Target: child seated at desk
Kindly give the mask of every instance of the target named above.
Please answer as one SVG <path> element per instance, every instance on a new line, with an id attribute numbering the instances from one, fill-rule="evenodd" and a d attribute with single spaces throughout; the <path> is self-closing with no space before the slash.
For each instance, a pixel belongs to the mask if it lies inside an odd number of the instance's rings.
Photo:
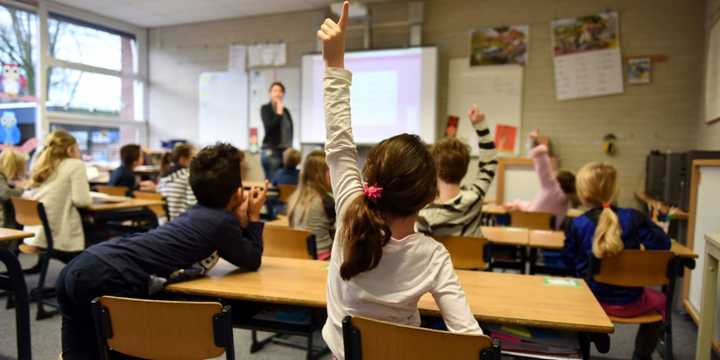
<path id="1" fill-rule="evenodd" d="M 613 256 L 625 249 L 638 249 L 642 246 L 648 250 L 670 250 L 671 242 L 667 235 L 647 217 L 634 209 L 616 207 L 613 203 L 618 194 L 616 169 L 612 165 L 601 163 L 590 163 L 581 168 L 577 175 L 577 192 L 581 202 L 592 210 L 573 220 L 566 230 L 566 237 L 563 256 L 567 266 L 575 271 L 576 276 L 586 278 L 591 255 L 600 258 Z M 600 303 L 609 315 L 620 317 L 632 317 L 655 312 L 668 316 L 665 312 L 665 296 L 654 289 L 616 286 L 590 281 L 589 286 Z M 650 359 L 663 330 L 662 322 L 641 325 L 636 336 L 634 359 Z"/>
<path id="2" fill-rule="evenodd" d="M 64 360 L 85 359 L 98 359 L 95 330 L 91 313 L 91 302 L 95 297 L 106 295 L 133 297 L 147 297 L 153 290 L 153 278 L 158 277 L 168 279 L 179 269 L 188 269 L 217 251 L 220 256 L 244 270 L 255 271 L 260 267 L 263 248 L 262 238 L 263 224 L 260 220 L 260 211 L 266 199 L 267 186 L 263 189 L 253 188 L 248 196 L 242 189 L 240 155 L 236 148 L 228 144 L 218 144 L 203 149 L 191 163 L 190 182 L 199 204 L 171 222 L 151 231 L 110 240 L 89 248 L 66 266 L 57 279 L 58 300 L 62 314 L 62 355 Z"/>
<path id="3" fill-rule="evenodd" d="M 418 231 L 435 236 L 481 236 L 483 198 L 494 178 L 497 165 L 495 144 L 485 121 L 485 115 L 479 111 L 477 107 L 473 105 L 468 114 L 479 140 L 478 171 L 476 178 L 467 186 L 460 185 L 468 170 L 470 158 L 470 147 L 462 141 L 453 137 L 443 139 L 434 145 L 432 151 L 433 160 L 437 169 L 437 181 L 438 197 L 430 204 L 421 210 L 417 222 Z"/>
<path id="4" fill-rule="evenodd" d="M 143 161 L 142 150 L 140 146 L 136 144 L 128 144 L 121 147 L 120 152 L 121 162 L 121 166 L 114 170 L 111 174 L 108 185 L 113 186 L 122 186 L 128 188 L 128 196 L 131 196 L 134 190 L 149 191 L 155 191 L 156 185 L 151 181 L 143 181 L 138 183 L 134 169 L 141 165 Z"/>
<path id="5" fill-rule="evenodd" d="M 172 220 L 194 205 L 197 201 L 189 182 L 190 173 L 188 169 L 189 165 L 195 154 L 195 147 L 189 144 L 177 144 L 171 153 L 167 154 L 163 157 L 163 167 L 169 169 L 161 175 L 157 188 L 157 191 L 165 197 L 169 211 L 170 219 Z M 172 164 L 167 166 L 168 162 Z"/>
<path id="6" fill-rule="evenodd" d="M 346 315 L 361 315 L 407 325 L 420 326 L 420 316 L 417 306 L 420 297 L 428 292 L 432 294 L 450 331 L 464 333 L 483 334 L 470 309 L 446 249 L 432 238 L 414 231 L 414 224 L 420 210 L 434 199 L 437 193 L 435 163 L 426 145 L 415 135 L 401 134 L 382 141 L 370 150 L 362 174 L 357 166 L 358 156 L 351 129 L 350 95 L 351 73 L 344 68 L 344 36 L 348 15 L 349 2 L 345 1 L 339 24 L 327 18 L 317 34 L 323 42 L 323 54 L 326 65 L 324 84 L 324 105 L 326 120 L 326 153 L 338 215 L 337 231 L 328 268 L 327 305 L 328 317 L 322 332 L 323 338 L 336 358 L 344 358 L 342 322 Z"/>
<path id="7" fill-rule="evenodd" d="M 81 154 L 76 139 L 65 130 L 56 130 L 47 136 L 43 149 L 33 165 L 31 187 L 26 196 L 32 199 L 43 203 L 51 230 L 54 242 L 55 257 L 63 261 L 67 261 L 85 248 L 86 238 L 81 217 L 78 208 L 88 207 L 92 202 L 86 171 L 85 163 L 81 160 Z M 33 226 L 27 229 L 35 233 L 37 237 L 25 239 L 21 251 L 31 253 L 36 252 L 47 247 L 47 241 L 41 227 Z"/>
<path id="8" fill-rule="evenodd" d="M 305 159 L 300 177 L 300 182 L 299 186 L 289 199 L 289 207 L 288 214 L 290 226 L 308 230 L 315 236 L 318 258 L 324 260 L 329 258 L 335 231 L 334 227 L 335 221 L 335 205 L 332 197 L 328 166 L 325 159 L 324 151 L 317 150 L 310 153 Z"/>
<path id="9" fill-rule="evenodd" d="M 10 198 L 23 196 L 24 188 L 23 180 L 25 176 L 28 157 L 27 155 L 17 152 L 9 148 L 5 148 L 0 155 L 0 202 L 2 206 L 0 206 L 0 221 L 2 221 L 2 227 L 11 228 L 17 227 L 14 217 L 14 213 Z M 11 242 L 0 242 L 0 247 L 4 246 L 8 246 Z"/>
<path id="10" fill-rule="evenodd" d="M 509 211 L 542 212 L 554 214 L 555 218 L 555 229 L 560 228 L 564 221 L 570 205 L 575 202 L 576 195 L 575 184 L 575 175 L 568 171 L 559 171 L 554 175 L 548 153 L 549 151 L 547 145 L 540 143 L 538 130 L 533 130 L 529 136 L 529 141 L 532 147 L 529 154 L 533 161 L 534 168 L 540 182 L 541 188 L 540 192 L 530 202 L 517 200 L 511 203 L 506 204 L 505 208 Z"/>
<path id="11" fill-rule="evenodd" d="M 283 167 L 275 173 L 272 179 L 272 182 L 275 186 L 280 185 L 298 185 L 300 171 L 297 168 L 301 159 L 301 155 L 299 151 L 292 148 L 288 148 L 283 153 Z"/>

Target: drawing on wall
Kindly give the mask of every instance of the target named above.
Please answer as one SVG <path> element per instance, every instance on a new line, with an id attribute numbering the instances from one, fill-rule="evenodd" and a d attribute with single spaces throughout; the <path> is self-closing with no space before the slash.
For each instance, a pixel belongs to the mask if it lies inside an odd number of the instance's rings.
<path id="1" fill-rule="evenodd" d="M 515 151 L 516 140 L 517 132 L 517 127 L 509 125 L 501 124 L 497 124 L 495 132 L 495 142 L 497 150 L 502 153 L 514 153 Z"/>
<path id="2" fill-rule="evenodd" d="M 628 83 L 631 84 L 647 84 L 651 83 L 651 78 L 652 66 L 651 59 L 647 58 L 635 58 L 628 61 L 627 75 Z"/>
<path id="3" fill-rule="evenodd" d="M 579 53 L 588 51 L 609 49 L 614 48 L 619 48 L 619 37 L 618 12 L 612 11 L 583 17 L 562 19 L 558 20 L 552 22 L 553 47 L 555 56 Z"/>
<path id="4" fill-rule="evenodd" d="M 528 56 L 529 26 L 525 25 L 517 26 L 504 26 L 487 28 L 483 28 L 472 32 L 470 38 L 470 62 L 471 66 L 492 65 L 504 65 L 511 64 L 526 65 Z"/>

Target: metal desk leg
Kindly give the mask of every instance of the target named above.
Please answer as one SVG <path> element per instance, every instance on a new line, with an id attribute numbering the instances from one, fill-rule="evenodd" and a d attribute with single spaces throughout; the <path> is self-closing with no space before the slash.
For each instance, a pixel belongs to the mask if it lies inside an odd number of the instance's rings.
<path id="1" fill-rule="evenodd" d="M 599 353 L 605 353 L 609 352 L 610 344 L 610 338 L 608 334 L 594 333 L 582 333 L 581 331 L 578 335 L 582 358 L 585 359 L 590 359 L 591 343 L 594 343 L 596 348 Z"/>
<path id="2" fill-rule="evenodd" d="M 32 360 L 31 349 L 31 341 L 28 292 L 21 267 L 16 257 L 12 253 L 5 249 L 0 249 L 0 262 L 4 263 L 8 271 L 8 275 L 0 276 L 0 287 L 4 287 L 14 293 L 17 340 L 17 352 L 19 360 Z"/>

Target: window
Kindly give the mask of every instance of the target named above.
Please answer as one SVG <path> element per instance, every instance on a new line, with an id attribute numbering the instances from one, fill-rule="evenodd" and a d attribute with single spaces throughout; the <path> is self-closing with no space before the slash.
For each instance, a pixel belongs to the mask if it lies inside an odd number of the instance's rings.
<path id="1" fill-rule="evenodd" d="M 52 60 L 48 72 L 49 85 L 48 96 L 48 111 L 115 118 L 126 121 L 143 121 L 143 82 L 138 79 L 138 54 L 135 36 L 118 31 L 94 25 L 52 13 L 48 21 L 49 51 Z"/>

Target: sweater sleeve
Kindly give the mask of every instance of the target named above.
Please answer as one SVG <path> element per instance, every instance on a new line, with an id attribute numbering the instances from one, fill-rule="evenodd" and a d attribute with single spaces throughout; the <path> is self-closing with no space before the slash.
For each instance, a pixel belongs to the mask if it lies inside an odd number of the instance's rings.
<path id="1" fill-rule="evenodd" d="M 350 88 L 352 77 L 351 72 L 340 68 L 328 68 L 325 73 L 324 84 L 324 105 L 326 125 L 326 143 L 325 147 L 330 174 L 333 193 L 336 200 L 336 211 L 338 216 L 342 216 L 344 208 L 357 196 L 362 192 L 361 174 L 357 164 L 357 150 L 354 142 L 351 125 L 350 96 Z"/>
<path id="2" fill-rule="evenodd" d="M 553 175 L 553 171 L 550 159 L 548 153 L 548 148 L 542 144 L 537 146 L 530 151 L 530 155 L 533 160 L 533 163 L 535 171 L 538 176 L 542 189 L 546 191 L 552 191 L 555 187 L 559 186 L 556 179 Z"/>
<path id="3" fill-rule="evenodd" d="M 471 184 L 470 190 L 476 193 L 482 199 L 484 197 L 494 178 L 497 167 L 496 148 L 490 132 L 485 121 L 482 121 L 475 125 L 476 133 L 478 137 L 478 144 L 480 152 L 478 156 L 478 164 L 479 168 L 477 176 Z"/>
<path id="4" fill-rule="evenodd" d="M 217 235 L 214 237 L 215 245 L 220 256 L 239 268 L 250 271 L 256 271 L 261 266 L 263 249 L 263 242 L 262 238 L 263 234 L 264 223 L 260 222 L 253 222 L 249 223 L 247 229 L 242 229 L 239 222 L 235 221 L 225 224 L 225 226 L 219 227 Z"/>
<path id="5" fill-rule="evenodd" d="M 639 217 L 640 223 L 637 229 L 637 238 L 642 245 L 648 250 L 668 250 L 671 246 L 671 240 L 665 232 L 649 218 L 643 214 L 634 211 L 635 215 Z"/>
<path id="6" fill-rule="evenodd" d="M 72 166 L 70 167 L 71 195 L 72 202 L 74 206 L 82 208 L 91 205 L 92 201 L 90 194 L 89 182 L 87 176 L 85 165 L 82 161 L 77 160 L 73 162 Z"/>
<path id="7" fill-rule="evenodd" d="M 464 292 L 458 280 L 449 255 L 443 248 L 443 254 L 440 260 L 440 266 L 435 283 L 430 292 L 439 308 L 446 326 L 451 332 L 477 334 L 483 334 L 483 333 L 469 306 Z"/>

